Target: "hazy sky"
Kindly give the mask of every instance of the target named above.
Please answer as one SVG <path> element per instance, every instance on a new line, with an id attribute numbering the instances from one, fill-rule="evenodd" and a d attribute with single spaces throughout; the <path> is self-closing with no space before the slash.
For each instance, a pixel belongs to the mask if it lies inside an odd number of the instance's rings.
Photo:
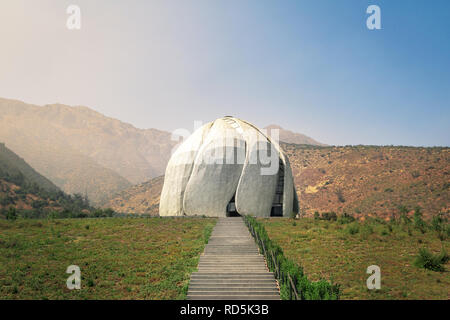
<path id="1" fill-rule="evenodd" d="M 171 130 L 181 127 L 191 129 L 195 120 L 209 121 L 225 115 L 233 115 L 262 126 L 273 123 L 288 129 L 306 134 L 324 143 L 340 144 L 450 145 L 450 1 L 370 0 L 327 1 L 199 0 L 122 1 L 104 0 L 0 0 L 0 97 L 19 99 L 29 103 L 46 104 L 58 102 L 71 105 L 86 105 L 104 114 L 143 128 Z M 81 7 L 81 30 L 71 31 L 66 28 L 66 9 L 71 3 Z M 382 30 L 368 30 L 366 26 L 366 8 L 371 4 L 380 5 Z"/>

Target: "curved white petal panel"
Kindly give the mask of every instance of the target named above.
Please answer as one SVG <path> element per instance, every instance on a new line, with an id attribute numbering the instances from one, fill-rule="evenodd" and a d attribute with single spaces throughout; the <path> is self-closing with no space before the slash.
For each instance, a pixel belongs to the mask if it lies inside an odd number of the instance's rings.
<path id="1" fill-rule="evenodd" d="M 277 150 L 272 146 L 267 137 L 253 127 L 244 122 L 238 121 L 243 130 L 247 146 L 245 163 L 239 182 L 236 193 L 236 205 L 237 211 L 241 214 L 255 215 L 265 217 L 270 217 L 278 176 L 279 155 Z M 277 167 L 271 172 L 264 172 L 263 168 L 268 168 L 271 164 Z"/>
<path id="2" fill-rule="evenodd" d="M 236 156 L 245 152 L 245 143 L 239 130 L 234 129 L 233 122 L 224 120 L 216 120 L 211 128 L 205 141 L 197 154 L 191 176 L 187 185 L 184 197 L 184 210 L 187 215 L 202 215 L 218 217 L 225 217 L 227 214 L 227 206 L 235 193 L 242 170 L 243 164 L 235 163 Z"/>
<path id="3" fill-rule="evenodd" d="M 180 216 L 184 214 L 183 205 L 183 201 L 185 189 L 191 175 L 195 159 L 204 140 L 212 125 L 212 121 L 198 129 L 183 142 L 173 154 L 170 159 L 166 168 L 163 187 L 160 199 L 160 208 L 159 212 L 160 216 Z"/>

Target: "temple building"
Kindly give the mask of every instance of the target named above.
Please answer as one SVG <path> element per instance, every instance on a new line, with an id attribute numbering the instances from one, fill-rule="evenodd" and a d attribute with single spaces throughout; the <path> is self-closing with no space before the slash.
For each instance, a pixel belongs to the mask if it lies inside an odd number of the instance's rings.
<path id="1" fill-rule="evenodd" d="M 165 172 L 164 184 L 161 195 L 159 212 L 160 216 L 200 216 L 221 217 L 243 215 L 249 215 L 261 217 L 282 216 L 288 217 L 298 212 L 298 200 L 293 181 L 292 171 L 287 157 L 273 137 L 268 136 L 255 126 L 243 120 L 228 116 L 208 123 L 198 129 L 184 141 L 172 155 Z"/>

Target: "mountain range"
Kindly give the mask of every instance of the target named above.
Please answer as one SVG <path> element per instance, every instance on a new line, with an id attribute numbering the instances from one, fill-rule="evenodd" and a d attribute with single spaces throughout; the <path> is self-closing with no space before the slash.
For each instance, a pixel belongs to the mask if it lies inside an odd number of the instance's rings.
<path id="1" fill-rule="evenodd" d="M 32 105 L 16 100 L 0 99 L 0 143 L 0 174 L 0 198 L 3 208 L 11 203 L 22 209 L 34 209 L 43 207 L 69 210 L 75 200 L 77 209 L 84 207 L 83 196 L 87 195 L 95 206 L 110 207 L 120 213 L 144 213 L 154 215 L 158 213 L 159 198 L 164 179 L 163 174 L 175 142 L 171 140 L 169 132 L 153 129 L 138 129 L 131 125 L 103 115 L 87 107 L 73 107 L 60 104 L 41 106 Z M 411 212 L 416 205 L 422 207 L 426 216 L 432 216 L 440 212 L 449 213 L 449 192 L 450 148 L 397 147 L 393 146 L 327 146 L 305 135 L 286 130 L 276 125 L 268 125 L 266 130 L 278 129 L 282 147 L 291 163 L 302 214 L 309 215 L 319 212 L 351 213 L 362 218 L 371 215 L 387 218 L 406 208 Z M 83 195 L 72 198 L 65 193 Z"/>
<path id="2" fill-rule="evenodd" d="M 56 104 L 41 106 L 29 104 L 16 100 L 0 98 L 0 141 L 22 158 L 36 170 L 65 192 L 71 194 L 77 193 L 88 196 L 92 204 L 99 205 L 109 201 L 114 195 L 163 174 L 173 148 L 177 142 L 171 140 L 171 133 L 155 129 L 139 129 L 129 124 L 103 115 L 87 107 Z M 318 145 L 322 144 L 304 135 L 285 130 L 277 125 L 266 126 L 269 131 L 275 128 L 280 129 L 280 138 L 288 142 Z"/>

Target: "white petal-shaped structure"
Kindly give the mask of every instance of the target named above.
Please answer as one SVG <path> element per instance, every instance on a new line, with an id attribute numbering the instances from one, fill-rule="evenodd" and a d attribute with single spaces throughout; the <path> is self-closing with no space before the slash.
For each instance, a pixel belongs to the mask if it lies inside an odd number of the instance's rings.
<path id="1" fill-rule="evenodd" d="M 166 168 L 164 184 L 161 194 L 159 216 L 204 215 L 214 217 L 234 216 L 240 214 L 248 214 L 261 217 L 280 216 L 288 216 L 299 211 L 298 200 L 293 181 L 293 177 L 289 161 L 280 148 L 277 142 L 268 137 L 264 132 L 248 122 L 232 117 L 224 117 L 204 125 L 183 142 L 173 154 Z"/>

